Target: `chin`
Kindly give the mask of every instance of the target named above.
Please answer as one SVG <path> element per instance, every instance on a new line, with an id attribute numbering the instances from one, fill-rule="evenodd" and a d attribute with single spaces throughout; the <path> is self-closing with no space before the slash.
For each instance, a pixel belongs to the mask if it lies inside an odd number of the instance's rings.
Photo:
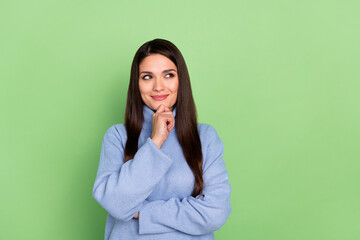
<path id="1" fill-rule="evenodd" d="M 155 111 L 158 109 L 161 104 L 162 104 L 169 108 L 170 109 L 172 109 L 173 105 L 170 104 L 165 102 L 158 102 L 153 104 L 152 103 L 151 108 Z"/>

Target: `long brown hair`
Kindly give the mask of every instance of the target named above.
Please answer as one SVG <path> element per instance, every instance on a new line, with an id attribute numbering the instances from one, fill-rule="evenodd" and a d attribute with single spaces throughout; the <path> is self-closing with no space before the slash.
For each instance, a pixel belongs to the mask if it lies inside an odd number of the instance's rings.
<path id="1" fill-rule="evenodd" d="M 125 116 L 125 123 L 127 134 L 127 140 L 124 153 L 125 158 L 125 162 L 133 158 L 138 149 L 138 141 L 144 119 L 143 112 L 143 104 L 139 89 L 139 64 L 144 58 L 153 54 L 161 54 L 167 57 L 177 66 L 179 83 L 176 107 L 175 126 L 177 134 L 178 140 L 181 146 L 186 160 L 195 177 L 194 188 L 192 196 L 195 197 L 202 193 L 204 185 L 202 167 L 203 159 L 200 139 L 197 126 L 196 109 L 192 93 L 189 75 L 185 61 L 179 49 L 172 42 L 162 39 L 154 39 L 143 44 L 137 51 L 132 62 L 130 79 L 127 97 Z"/>

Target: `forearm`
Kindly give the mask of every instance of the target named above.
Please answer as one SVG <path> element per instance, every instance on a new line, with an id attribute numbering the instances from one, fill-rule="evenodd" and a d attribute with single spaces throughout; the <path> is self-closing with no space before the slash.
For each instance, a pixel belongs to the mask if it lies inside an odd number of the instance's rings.
<path id="1" fill-rule="evenodd" d="M 209 233 L 218 230 L 226 221 L 231 211 L 229 189 L 225 197 L 216 200 L 215 202 L 211 199 L 205 199 L 210 197 L 202 197 L 197 199 L 190 196 L 182 199 L 172 198 L 166 201 L 161 200 L 153 201 L 145 201 L 139 213 L 139 233 L 142 234 L 161 233 L 175 231 L 179 231 L 193 235 L 200 235 Z"/>
<path id="2" fill-rule="evenodd" d="M 149 138 L 146 142 L 135 155 L 134 158 L 121 165 L 121 167 L 115 171 L 108 171 L 100 172 L 96 178 L 93 190 L 93 197 L 114 217 L 123 220 L 130 220 L 133 216 L 140 208 L 143 202 L 151 193 L 156 185 L 166 173 L 172 163 L 172 160 L 164 154 L 161 151 Z"/>

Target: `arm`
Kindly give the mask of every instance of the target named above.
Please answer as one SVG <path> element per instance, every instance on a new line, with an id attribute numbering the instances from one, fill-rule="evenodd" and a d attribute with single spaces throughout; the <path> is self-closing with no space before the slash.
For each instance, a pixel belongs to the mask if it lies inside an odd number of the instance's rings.
<path id="1" fill-rule="evenodd" d="M 220 228 L 226 221 L 231 211 L 230 198 L 231 187 L 229 183 L 228 175 L 223 158 L 223 144 L 221 140 L 214 129 L 210 127 L 213 137 L 206 149 L 206 162 L 204 165 L 204 170 L 203 177 L 205 186 L 202 195 L 195 198 L 191 196 L 182 199 L 174 198 L 165 201 L 161 200 L 153 201 L 145 201 L 139 213 L 139 234 L 164 233 L 164 232 L 179 231 L 189 234 L 196 235 L 200 235 L 212 232 Z"/>
<path id="2" fill-rule="evenodd" d="M 150 138 L 139 148 L 133 159 L 124 163 L 124 156 L 123 141 L 116 127 L 112 126 L 106 132 L 103 139 L 98 170 L 93 189 L 93 196 L 100 204 L 111 215 L 115 218 L 124 221 L 130 220 L 140 209 L 144 201 L 151 193 L 156 185 L 161 179 L 170 167 L 173 160 L 166 156 L 154 143 Z"/>

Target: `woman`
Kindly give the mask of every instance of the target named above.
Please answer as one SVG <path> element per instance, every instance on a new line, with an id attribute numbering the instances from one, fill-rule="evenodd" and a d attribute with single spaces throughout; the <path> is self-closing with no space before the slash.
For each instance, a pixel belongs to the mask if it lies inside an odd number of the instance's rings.
<path id="1" fill-rule="evenodd" d="M 142 45 L 136 53 L 132 64 L 125 116 L 125 124 L 117 124 L 110 127 L 106 132 L 103 139 L 98 170 L 93 190 L 93 196 L 108 213 L 105 232 L 105 239 L 204 239 L 214 239 L 214 231 L 220 228 L 226 221 L 231 211 L 230 198 L 231 189 L 223 157 L 223 145 L 214 128 L 209 125 L 197 123 L 195 106 L 191 89 L 188 71 L 183 57 L 175 45 L 164 39 L 155 39 Z"/>

